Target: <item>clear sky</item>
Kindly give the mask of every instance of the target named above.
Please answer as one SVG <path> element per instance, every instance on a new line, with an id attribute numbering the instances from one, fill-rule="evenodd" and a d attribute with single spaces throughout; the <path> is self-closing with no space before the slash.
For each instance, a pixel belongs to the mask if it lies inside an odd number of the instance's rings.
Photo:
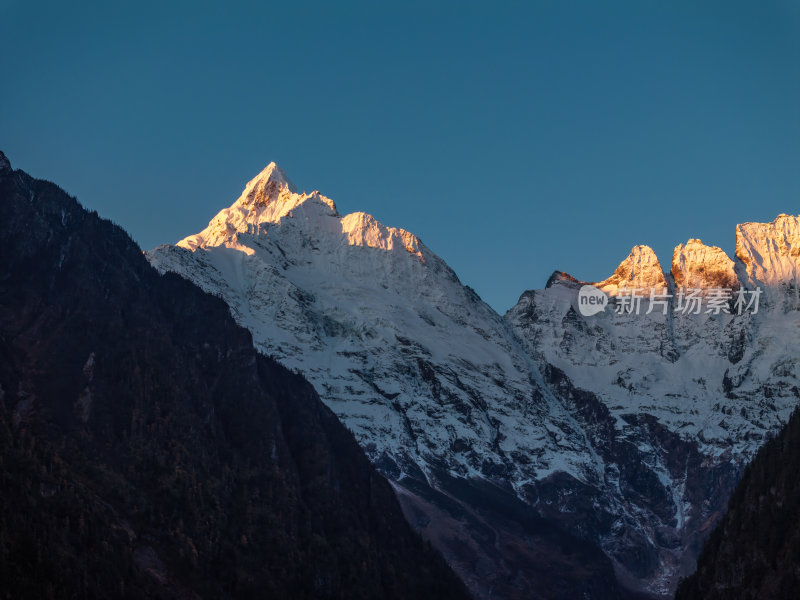
<path id="1" fill-rule="evenodd" d="M 797 1 L 561 1 L 526 3 L 438 2 L 239 3 L 227 2 L 38 2 L 34 0 L 0 0 L 0 147 L 16 167 L 60 184 L 88 207 L 124 226 L 145 249 L 200 231 L 217 211 L 235 201 L 246 181 L 274 159 L 303 190 L 317 189 L 335 200 L 341 213 L 364 210 L 384 223 L 409 229 L 452 265 L 461 278 L 502 314 L 525 289 L 541 287 L 555 268 L 588 280 L 604 279 L 637 243 L 651 244 L 668 269 L 673 246 L 693 236 L 732 252 L 736 222 L 771 220 L 780 212 L 800 213 L 800 5 Z"/>

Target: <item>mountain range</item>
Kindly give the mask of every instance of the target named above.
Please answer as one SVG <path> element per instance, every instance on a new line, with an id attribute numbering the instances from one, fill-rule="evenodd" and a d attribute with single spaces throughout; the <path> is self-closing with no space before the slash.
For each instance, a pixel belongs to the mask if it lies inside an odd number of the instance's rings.
<path id="1" fill-rule="evenodd" d="M 0 152 L 0 550 L 0 577 L 4 597 L 319 598 L 665 598 L 680 584 L 679 597 L 790 597 L 794 587 L 796 418 L 775 438 L 797 405 L 800 218 L 781 214 L 772 222 L 738 225 L 734 257 L 692 238 L 676 247 L 667 271 L 649 246 L 636 246 L 605 281 L 584 282 L 556 270 L 543 289 L 527 290 L 505 315 L 498 315 L 413 233 L 382 225 L 365 212 L 340 216 L 333 201 L 318 192 L 300 193 L 278 166 L 270 163 L 202 232 L 143 253 L 121 228 L 85 210 L 61 188 L 14 169 Z M 603 302 L 587 312 L 586 294 Z"/>
<path id="2" fill-rule="evenodd" d="M 175 272 L 227 303 L 236 322 L 250 331 L 257 350 L 310 380 L 322 400 L 352 433 L 374 466 L 390 481 L 409 521 L 446 559 L 476 598 L 579 597 L 669 597 L 682 577 L 692 572 L 702 544 L 725 510 L 732 489 L 759 447 L 786 422 L 798 399 L 798 267 L 800 263 L 800 218 L 782 214 L 771 223 L 748 223 L 737 226 L 735 257 L 695 239 L 676 246 L 668 272 L 648 246 L 636 246 L 607 279 L 592 285 L 610 299 L 607 310 L 585 317 L 578 302 L 584 283 L 556 270 L 544 289 L 526 291 L 504 316 L 496 313 L 438 256 L 410 232 L 382 225 L 367 213 L 339 214 L 333 201 L 318 192 L 301 193 L 273 162 L 248 183 L 238 200 L 217 214 L 202 232 L 146 252 L 146 259 L 161 272 Z M 635 289 L 643 296 L 641 311 L 624 310 Z M 745 308 L 734 303 L 738 293 L 749 301 Z M 698 302 L 687 311 L 687 292 Z"/>
<path id="3" fill-rule="evenodd" d="M 453 598 L 468 598 L 467 591 L 440 556 L 411 529 L 388 482 L 370 464 L 351 435 L 320 400 L 309 382 L 255 351 L 250 333 L 235 323 L 226 305 L 180 277 L 159 274 L 146 261 L 141 250 L 121 228 L 87 211 L 57 186 L 14 169 L 0 152 L 0 596 L 4 598 Z"/>

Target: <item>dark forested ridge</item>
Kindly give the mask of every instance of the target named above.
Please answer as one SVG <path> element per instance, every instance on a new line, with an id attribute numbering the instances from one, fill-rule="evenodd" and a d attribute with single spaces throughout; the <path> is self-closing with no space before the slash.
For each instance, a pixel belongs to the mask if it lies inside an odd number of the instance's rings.
<path id="1" fill-rule="evenodd" d="M 701 554 L 696 573 L 681 583 L 676 596 L 678 600 L 794 599 L 800 597 L 800 412 L 796 411 L 789 422 L 779 434 L 764 445 L 746 470 L 741 481 L 730 498 L 728 511 L 720 524 L 710 537 Z"/>
<path id="2" fill-rule="evenodd" d="M 255 352 L 248 332 L 236 325 L 224 303 L 177 276 L 156 274 L 124 230 L 88 212 L 56 186 L 13 170 L 0 152 L 0 598 L 251 598 L 463 598 L 466 592 L 447 566 L 410 529 L 387 482 L 372 468 L 352 438 L 305 380 Z"/>

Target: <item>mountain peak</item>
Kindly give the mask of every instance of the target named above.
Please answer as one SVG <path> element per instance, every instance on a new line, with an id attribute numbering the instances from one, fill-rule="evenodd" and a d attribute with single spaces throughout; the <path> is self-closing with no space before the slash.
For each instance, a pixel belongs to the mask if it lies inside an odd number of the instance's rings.
<path id="1" fill-rule="evenodd" d="M 285 189 L 292 193 L 296 193 L 296 188 L 287 176 L 285 172 L 274 162 L 270 162 L 261 172 L 248 182 L 243 193 L 243 197 L 255 203 L 267 202 L 277 196 L 281 191 Z"/>
<path id="2" fill-rule="evenodd" d="M 584 283 L 567 273 L 557 270 L 555 270 L 548 279 L 545 286 L 546 289 L 554 286 L 560 284 L 571 286 L 575 286 Z"/>
<path id="3" fill-rule="evenodd" d="M 201 247 L 210 247 L 229 244 L 236 248 L 242 246 L 236 239 L 241 233 L 254 234 L 260 232 L 264 226 L 280 223 L 284 219 L 302 215 L 301 221 L 312 227 L 322 224 L 329 217 L 339 217 L 334 202 L 315 191 L 309 194 L 299 193 L 284 171 L 274 162 L 270 162 L 262 171 L 247 183 L 241 195 L 231 206 L 220 211 L 209 223 L 208 227 L 201 232 L 183 239 L 176 245 L 192 250 Z"/>
<path id="4" fill-rule="evenodd" d="M 12 170 L 10 162 L 4 153 L 0 150 L 0 173 Z"/>
<path id="5" fill-rule="evenodd" d="M 621 262 L 613 274 L 605 280 L 594 285 L 608 293 L 614 294 L 621 290 L 643 289 L 648 290 L 652 288 L 659 290 L 667 287 L 663 271 L 655 252 L 647 245 L 636 245 L 631 251 L 628 257 Z"/>
<path id="6" fill-rule="evenodd" d="M 676 287 L 703 289 L 716 288 L 733 288 L 738 287 L 738 279 L 735 272 L 735 264 L 721 248 L 714 246 L 707 246 L 699 239 L 689 239 L 686 244 L 680 244 L 674 248 L 671 271 Z"/>

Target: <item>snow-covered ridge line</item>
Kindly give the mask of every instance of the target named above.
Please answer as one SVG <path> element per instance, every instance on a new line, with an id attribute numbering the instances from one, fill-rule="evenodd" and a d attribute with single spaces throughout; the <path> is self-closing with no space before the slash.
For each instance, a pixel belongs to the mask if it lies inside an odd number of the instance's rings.
<path id="1" fill-rule="evenodd" d="M 669 272 L 664 271 L 654 251 L 649 246 L 639 245 L 634 247 L 628 257 L 621 262 L 613 274 L 605 280 L 591 283 L 608 294 L 615 295 L 624 290 L 639 289 L 663 289 L 671 286 L 697 289 L 775 287 L 784 284 L 795 284 L 800 276 L 800 216 L 782 214 L 770 223 L 757 223 L 751 222 L 737 225 L 735 258 L 731 259 L 720 247 L 704 245 L 700 239 L 692 239 L 675 247 Z M 554 281 L 567 274 L 556 271 Z"/>
<path id="2" fill-rule="evenodd" d="M 257 234 L 271 224 L 280 224 L 283 219 L 298 219 L 305 222 L 306 228 L 329 230 L 332 234 L 338 230 L 349 245 L 370 247 L 390 251 L 397 249 L 406 251 L 424 261 L 421 242 L 416 236 L 402 229 L 384 226 L 371 216 L 362 212 L 357 212 L 341 217 L 333 201 L 316 191 L 300 194 L 281 168 L 272 162 L 247 184 L 240 197 L 229 207 L 219 212 L 202 232 L 189 236 L 178 242 L 177 246 L 192 250 L 223 245 L 250 253 L 252 251 L 238 241 L 238 234 Z"/>

